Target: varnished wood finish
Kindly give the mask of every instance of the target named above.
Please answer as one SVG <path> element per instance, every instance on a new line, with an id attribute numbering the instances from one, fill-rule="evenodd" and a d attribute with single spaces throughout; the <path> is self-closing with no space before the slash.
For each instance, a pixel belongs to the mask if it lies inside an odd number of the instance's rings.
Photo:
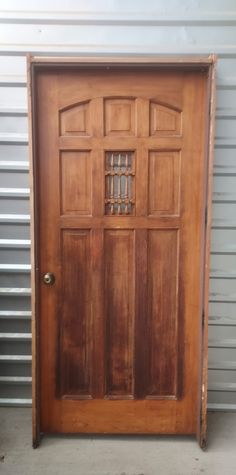
<path id="1" fill-rule="evenodd" d="M 178 68 L 199 69 L 202 67 L 209 68 L 215 60 L 215 55 L 211 54 L 207 56 L 190 55 L 178 56 L 162 55 L 146 54 L 144 55 L 138 55 L 132 56 L 128 55 L 122 56 L 117 55 L 93 56 L 63 56 L 33 56 L 29 55 L 29 61 L 36 65 L 47 66 L 48 64 L 53 65 L 58 64 L 61 66 L 76 65 L 109 65 L 111 68 L 113 64 L 117 65 L 135 65 L 140 66 L 155 65 L 155 67 L 173 67 L 177 66 Z"/>
<path id="2" fill-rule="evenodd" d="M 61 215 L 67 214 L 76 215 L 76 214 L 88 216 L 92 214 L 91 184 L 92 178 L 91 156 L 91 152 L 86 150 L 77 152 L 71 151 L 62 151 L 60 155 L 60 181 L 61 189 L 60 193 L 61 205 Z M 78 189 L 78 181 L 80 185 Z"/>
<path id="3" fill-rule="evenodd" d="M 203 298 L 202 327 L 202 333 L 201 354 L 202 362 L 200 366 L 200 380 L 201 382 L 199 390 L 199 421 L 197 435 L 200 447 L 205 450 L 207 445 L 207 400 L 208 378 L 208 331 L 209 285 L 210 263 L 211 234 L 212 212 L 212 198 L 213 176 L 214 145 L 215 129 L 216 90 L 216 65 L 217 59 L 215 55 L 212 58 L 212 64 L 209 70 L 208 93 L 208 110 L 209 114 L 208 129 L 208 140 L 206 154 L 208 153 L 208 160 L 206 164 L 206 195 L 205 199 L 206 205 L 206 223 L 203 241 L 204 241 L 203 250 L 205 264 L 203 279 Z"/>
<path id="4" fill-rule="evenodd" d="M 74 231 L 64 230 L 61 240 L 62 254 L 61 260 L 63 272 L 62 279 L 62 302 L 61 315 L 58 314 L 60 339 L 59 358 L 60 364 L 58 368 L 59 374 L 58 378 L 59 382 L 58 395 L 64 397 L 71 395 L 83 398 L 91 397 L 91 387 L 92 351 L 91 344 L 93 339 L 91 321 L 91 243 L 90 230 L 84 230 Z"/>
<path id="5" fill-rule="evenodd" d="M 133 389 L 133 339 L 134 317 L 134 230 L 105 230 L 104 250 L 105 258 L 105 283 L 104 287 L 105 295 L 105 303 L 106 311 L 105 315 L 106 335 L 106 358 L 107 362 L 106 375 L 106 385 L 105 396 L 118 399 L 128 398 L 134 396 Z"/>
<path id="6" fill-rule="evenodd" d="M 33 448 L 38 448 L 40 441 L 40 407 L 39 384 L 39 300 L 39 288 L 38 284 L 39 279 L 38 270 L 38 218 L 37 214 L 38 204 L 38 172 L 36 164 L 37 149 L 36 130 L 35 92 L 34 87 L 34 75 L 31 69 L 31 63 L 29 55 L 27 61 L 27 79 L 28 87 L 27 92 L 29 117 L 29 142 L 30 192 L 30 213 L 31 217 L 30 226 L 31 250 L 31 299 L 32 317 L 31 321 L 32 341 L 32 444 Z"/>
<path id="7" fill-rule="evenodd" d="M 181 153 L 174 151 L 163 152 L 157 151 L 150 151 L 149 156 L 149 175 L 148 179 L 149 191 L 149 215 L 179 215 L 179 203 L 180 183 Z"/>
<path id="8" fill-rule="evenodd" d="M 147 329 L 147 341 L 142 343 L 147 346 L 148 359 L 146 371 L 148 372 L 148 377 L 146 397 L 178 397 L 177 391 L 178 373 L 183 371 L 183 368 L 178 368 L 178 325 L 179 319 L 183 317 L 178 314 L 178 294 L 176 290 L 178 287 L 178 257 L 179 253 L 178 236 L 178 230 L 148 230 L 148 252 L 147 261 L 148 276 L 147 315 L 146 319 Z M 138 377 L 142 378 L 141 373 Z"/>
<path id="9" fill-rule="evenodd" d="M 208 141 L 207 92 L 209 59 L 193 62 L 195 70 L 186 67 L 158 70 L 154 68 L 133 70 L 132 66 L 104 68 L 103 63 L 95 68 L 86 68 L 82 59 L 79 69 L 64 66 L 55 68 L 36 59 L 35 94 L 38 118 L 36 134 L 40 145 L 37 151 L 40 207 L 38 211 L 40 276 L 49 271 L 55 273 L 56 281 L 52 287 L 41 284 L 39 321 L 40 325 L 40 429 L 45 432 L 171 433 L 197 434 L 199 411 L 197 396 L 200 384 L 202 303 L 204 262 L 202 250 L 205 221 L 206 170 Z M 133 152 L 135 164 L 134 191 L 134 214 L 127 216 L 105 215 L 105 155 L 107 151 Z"/>

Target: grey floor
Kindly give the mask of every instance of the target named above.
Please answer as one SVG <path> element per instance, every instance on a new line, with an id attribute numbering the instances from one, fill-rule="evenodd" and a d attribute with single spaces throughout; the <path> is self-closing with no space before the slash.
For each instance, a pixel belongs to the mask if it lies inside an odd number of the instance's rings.
<path id="1" fill-rule="evenodd" d="M 236 475 L 236 413 L 210 413 L 208 417 L 209 434 L 208 439 L 208 448 L 207 452 L 202 452 L 193 438 L 181 437 L 112 437 L 108 436 L 92 437 L 72 436 L 44 437 L 40 448 L 33 450 L 31 446 L 31 409 L 0 408 L 0 475 L 32 475 L 36 474 L 45 475 L 132 475 Z"/>

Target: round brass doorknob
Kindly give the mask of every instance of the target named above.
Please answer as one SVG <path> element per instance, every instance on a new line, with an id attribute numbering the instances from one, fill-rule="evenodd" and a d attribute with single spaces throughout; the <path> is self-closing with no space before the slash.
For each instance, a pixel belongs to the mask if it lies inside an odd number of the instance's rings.
<path id="1" fill-rule="evenodd" d="M 43 276 L 43 280 L 45 284 L 49 285 L 53 285 L 55 282 L 55 277 L 53 273 L 47 272 L 49 273 L 47 273 Z"/>

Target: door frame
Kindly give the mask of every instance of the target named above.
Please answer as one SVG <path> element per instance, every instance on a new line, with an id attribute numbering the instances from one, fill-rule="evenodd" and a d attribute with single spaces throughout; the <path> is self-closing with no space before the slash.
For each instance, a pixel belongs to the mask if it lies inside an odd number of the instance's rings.
<path id="1" fill-rule="evenodd" d="M 207 146 L 205 151 L 206 175 L 204 203 L 206 214 L 203 240 L 204 244 L 202 263 L 203 272 L 202 281 L 203 294 L 202 299 L 202 314 L 201 331 L 201 350 L 202 359 L 200 367 L 198 403 L 199 407 L 198 441 L 201 448 L 206 449 L 207 411 L 207 381 L 208 359 L 208 313 L 209 277 L 212 210 L 212 187 L 215 119 L 216 71 L 216 55 L 212 54 L 206 56 L 159 56 L 153 55 L 131 56 L 88 56 L 64 57 L 60 56 L 50 57 L 27 55 L 27 83 L 28 95 L 29 129 L 30 177 L 30 205 L 31 267 L 31 282 L 32 296 L 31 300 L 32 312 L 32 443 L 34 448 L 38 447 L 40 440 L 40 416 L 39 367 L 40 358 L 39 349 L 40 332 L 39 327 L 39 263 L 38 222 L 38 180 L 37 131 L 37 114 L 35 100 L 35 79 L 38 71 L 47 68 L 75 69 L 93 66 L 111 68 L 117 66 L 131 69 L 132 67 L 164 69 L 174 68 L 178 70 L 199 70 L 208 71 L 206 120 L 207 126 Z"/>

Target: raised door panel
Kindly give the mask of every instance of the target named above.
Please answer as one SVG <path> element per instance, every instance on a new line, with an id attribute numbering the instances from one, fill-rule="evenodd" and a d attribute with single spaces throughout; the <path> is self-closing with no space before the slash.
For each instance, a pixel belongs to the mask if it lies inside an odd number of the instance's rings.
<path id="1" fill-rule="evenodd" d="M 104 113 L 105 133 L 106 135 L 117 136 L 130 136 L 135 135 L 135 99 L 118 98 L 116 99 L 105 99 L 104 104 Z"/>
<path id="2" fill-rule="evenodd" d="M 178 346 L 178 230 L 148 230 L 148 246 L 147 269 L 148 281 L 146 326 L 147 324 L 147 339 L 146 343 L 147 349 L 147 380 L 146 397 L 150 398 L 177 397 L 177 378 Z"/>
<path id="3" fill-rule="evenodd" d="M 107 363 L 106 378 L 106 397 L 120 399 L 125 399 L 133 397 L 133 340 L 134 318 L 134 232 L 131 230 L 106 230 L 104 243 L 105 261 L 105 281 L 106 313 L 106 359 Z"/>
<path id="4" fill-rule="evenodd" d="M 148 211 L 149 215 L 174 215 L 179 214 L 180 188 L 180 152 L 172 151 L 162 152 L 164 151 L 149 151 L 148 191 L 149 195 L 148 206 Z"/>
<path id="5" fill-rule="evenodd" d="M 166 106 L 150 101 L 150 135 L 158 136 L 159 135 L 180 135 L 182 126 L 181 121 L 181 112 L 170 107 L 171 106 Z"/>
<path id="6" fill-rule="evenodd" d="M 63 151 L 60 156 L 61 164 L 61 214 L 68 214 L 91 215 L 92 203 L 92 176 L 91 151 Z"/>
<path id="7" fill-rule="evenodd" d="M 91 293 L 91 257 L 90 230 L 76 231 L 68 231 L 64 230 L 62 234 L 62 266 L 63 270 L 62 279 L 61 312 L 59 331 L 59 349 L 58 384 L 59 393 L 61 397 L 76 398 L 86 399 L 91 397 L 91 372 L 92 350 Z"/>
<path id="8" fill-rule="evenodd" d="M 89 101 L 73 106 L 71 106 L 65 110 L 60 112 L 60 135 L 77 136 L 86 136 L 91 135 L 91 131 L 90 102 Z"/>

